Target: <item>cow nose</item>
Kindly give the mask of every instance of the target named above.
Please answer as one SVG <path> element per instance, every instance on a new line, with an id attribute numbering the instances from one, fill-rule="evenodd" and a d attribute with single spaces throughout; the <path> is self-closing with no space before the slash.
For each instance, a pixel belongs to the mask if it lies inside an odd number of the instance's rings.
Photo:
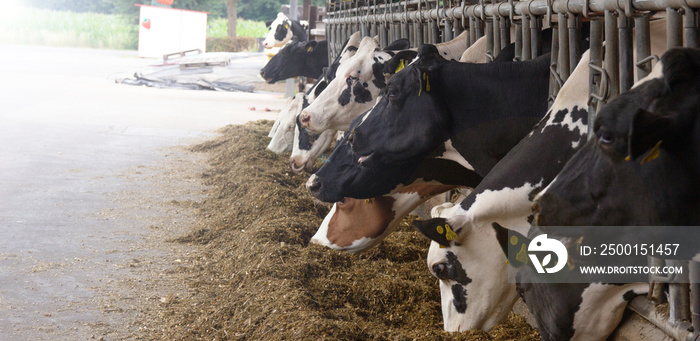
<path id="1" fill-rule="evenodd" d="M 446 265 L 443 263 L 437 263 L 432 266 L 432 269 L 434 273 L 438 278 L 442 278 L 446 269 Z"/>
<path id="2" fill-rule="evenodd" d="M 317 179 L 316 175 L 313 175 L 307 180 L 306 185 L 307 190 L 311 193 L 316 193 L 321 189 L 322 185 L 319 181 L 316 181 Z"/>
<path id="3" fill-rule="evenodd" d="M 353 144 L 356 133 L 354 129 L 349 133 L 348 138 L 348 142 L 349 144 Z"/>
<path id="4" fill-rule="evenodd" d="M 298 166 L 296 160 L 292 159 L 290 162 L 291 169 L 296 173 L 299 173 L 303 171 L 305 167 L 304 168 L 304 163 L 302 163 L 302 166 Z"/>
<path id="5" fill-rule="evenodd" d="M 263 79 L 265 79 L 265 72 L 263 71 L 261 71 L 260 74 Z"/>
<path id="6" fill-rule="evenodd" d="M 306 111 L 302 112 L 300 116 L 300 120 L 303 126 L 307 128 L 309 127 L 311 117 Z"/>

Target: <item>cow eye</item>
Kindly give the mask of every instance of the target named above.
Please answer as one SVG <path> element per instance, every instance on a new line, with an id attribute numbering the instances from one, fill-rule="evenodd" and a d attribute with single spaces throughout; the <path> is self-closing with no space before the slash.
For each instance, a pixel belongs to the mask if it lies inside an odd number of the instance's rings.
<path id="1" fill-rule="evenodd" d="M 398 94 L 396 90 L 394 89 L 387 89 L 387 97 L 391 100 L 395 99 L 395 98 Z"/>
<path id="2" fill-rule="evenodd" d="M 599 143 L 603 144 L 608 145 L 612 143 L 614 139 L 613 134 L 605 130 L 599 130 L 598 134 L 598 139 Z"/>

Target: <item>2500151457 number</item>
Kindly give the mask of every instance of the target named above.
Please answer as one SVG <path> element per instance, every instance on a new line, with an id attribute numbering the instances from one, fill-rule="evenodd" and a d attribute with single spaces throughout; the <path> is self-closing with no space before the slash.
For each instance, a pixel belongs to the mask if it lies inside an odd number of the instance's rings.
<path id="1" fill-rule="evenodd" d="M 605 256 L 639 256 L 637 255 L 646 256 L 646 255 L 653 256 L 676 256 L 679 244 L 616 244 L 609 243 L 611 244 L 601 244 L 600 247 L 601 252 L 598 254 Z"/>

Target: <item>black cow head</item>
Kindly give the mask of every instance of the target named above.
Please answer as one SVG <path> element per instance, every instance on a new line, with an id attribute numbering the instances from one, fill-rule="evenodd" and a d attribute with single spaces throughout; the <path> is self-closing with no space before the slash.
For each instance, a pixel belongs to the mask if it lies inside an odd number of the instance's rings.
<path id="1" fill-rule="evenodd" d="M 293 37 L 291 41 L 287 44 L 273 57 L 272 57 L 261 71 L 260 74 L 268 83 L 272 83 L 289 78 L 299 76 L 304 74 L 304 69 L 307 65 L 305 62 L 313 52 L 319 42 L 315 41 L 299 42 L 297 38 Z"/>
<path id="2" fill-rule="evenodd" d="M 444 103 L 434 93 L 441 92 L 438 69 L 447 61 L 440 57 L 434 45 L 421 45 L 418 54 L 419 60 L 407 66 L 390 78 L 380 100 L 370 112 L 362 116 L 362 120 L 355 129 L 350 130 L 349 138 L 353 151 L 360 157 L 359 161 L 370 168 L 378 168 L 380 164 L 394 163 L 425 155 L 448 138 L 451 132 L 449 116 Z"/>
<path id="3" fill-rule="evenodd" d="M 397 186 L 397 179 L 408 179 L 416 167 L 399 167 L 386 165 L 381 172 L 362 166 L 357 161 L 357 157 L 353 154 L 348 141 L 348 133 L 340 141 L 336 142 L 336 146 L 326 162 L 307 182 L 307 188 L 312 195 L 321 201 L 328 202 L 342 201 L 344 197 L 359 198 L 372 198 L 390 193 Z M 351 127 L 356 126 L 361 117 L 353 120 Z"/>
<path id="4" fill-rule="evenodd" d="M 549 226 L 576 225 L 697 225 L 700 221 L 700 213 L 697 209 L 700 198 L 700 157 L 700 95 L 700 49 L 673 49 L 664 54 L 658 67 L 662 67 L 661 76 L 649 79 L 611 102 L 602 109 L 594 124 L 595 135 L 580 151 L 576 153 L 553 182 L 536 198 L 535 209 L 537 213 L 536 223 L 546 232 Z"/>

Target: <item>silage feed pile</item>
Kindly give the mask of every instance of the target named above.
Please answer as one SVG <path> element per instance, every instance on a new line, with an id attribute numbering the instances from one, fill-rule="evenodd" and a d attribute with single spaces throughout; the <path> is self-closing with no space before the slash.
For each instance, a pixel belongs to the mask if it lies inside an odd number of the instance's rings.
<path id="1" fill-rule="evenodd" d="M 523 319 L 511 314 L 509 320 L 488 333 L 480 331 L 450 334 L 443 331 L 438 283 L 430 274 L 425 263 L 429 242 L 410 228 L 410 220 L 404 221 L 400 229 L 372 250 L 359 254 L 341 252 L 308 243 L 328 210 L 330 205 L 314 202 L 303 186 L 309 174 L 295 174 L 289 169 L 288 154 L 277 155 L 266 150 L 271 121 L 259 121 L 240 126 L 229 126 L 221 129 L 221 136 L 191 148 L 193 152 L 207 153 L 210 167 L 202 176 L 209 189 L 206 200 L 192 204 L 197 210 L 198 220 L 191 233 L 174 241 L 202 245 L 204 252 L 191 258 L 183 268 L 191 293 L 167 300 L 160 309 L 161 326 L 148 335 L 152 339 L 211 340 L 409 340 L 413 339 L 428 340 L 461 339 L 472 340 L 537 340 L 539 335 Z"/>

